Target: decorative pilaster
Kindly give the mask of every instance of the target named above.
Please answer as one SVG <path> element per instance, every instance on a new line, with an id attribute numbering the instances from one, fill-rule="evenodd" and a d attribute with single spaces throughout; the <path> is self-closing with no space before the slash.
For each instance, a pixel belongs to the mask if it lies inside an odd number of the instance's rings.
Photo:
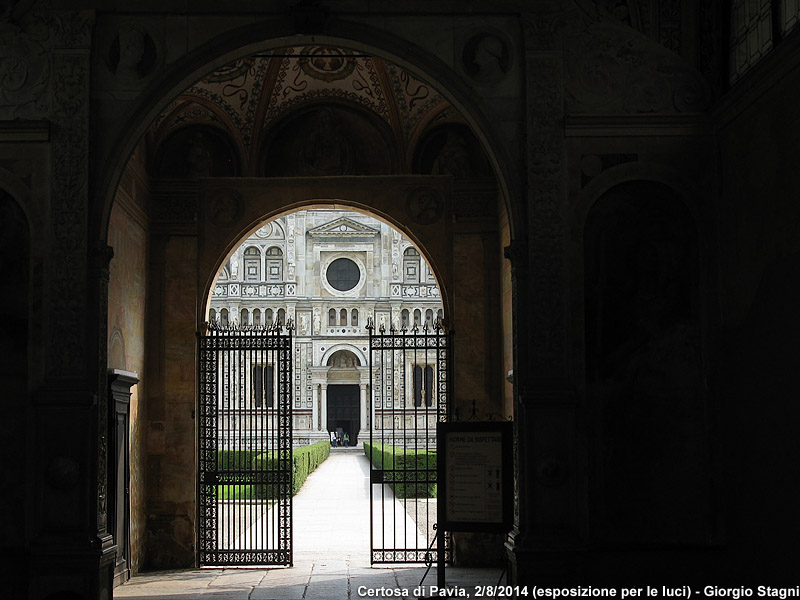
<path id="1" fill-rule="evenodd" d="M 514 582 L 521 585 L 537 582 L 568 582 L 577 576 L 582 532 L 576 448 L 578 444 L 576 408 L 566 351 L 568 343 L 566 248 L 567 243 L 564 213 L 567 185 L 566 145 L 564 133 L 565 97 L 562 4 L 554 2 L 538 2 L 524 18 L 527 109 L 527 245 L 517 241 L 505 251 L 511 261 L 515 312 L 515 449 L 515 524 L 507 543 Z M 521 335 L 527 341 L 525 354 L 517 342 Z"/>

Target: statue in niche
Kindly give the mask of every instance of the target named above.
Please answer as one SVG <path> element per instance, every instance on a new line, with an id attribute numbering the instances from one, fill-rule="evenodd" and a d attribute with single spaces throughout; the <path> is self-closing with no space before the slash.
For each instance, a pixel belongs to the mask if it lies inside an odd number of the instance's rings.
<path id="1" fill-rule="evenodd" d="M 188 148 L 186 158 L 187 176 L 192 178 L 201 177 L 208 177 L 211 173 L 213 159 L 205 136 L 200 132 L 196 132 L 193 136 Z"/>
<path id="2" fill-rule="evenodd" d="M 307 137 L 308 141 L 302 148 L 300 159 L 302 165 L 312 173 L 322 175 L 340 175 L 349 173 L 351 157 L 350 145 L 347 139 L 336 123 L 334 114 L 330 109 L 324 108 L 315 112 L 310 132 Z"/>
<path id="3" fill-rule="evenodd" d="M 312 334 L 321 332 L 321 322 L 319 312 L 314 315 L 313 325 L 314 329 L 313 328 Z"/>
<path id="4" fill-rule="evenodd" d="M 239 279 L 239 260 L 238 256 L 235 252 L 231 258 L 230 265 L 231 263 L 231 279 L 235 281 Z"/>
<path id="5" fill-rule="evenodd" d="M 306 314 L 302 314 L 300 320 L 300 333 L 304 334 L 308 334 L 308 328 L 309 322 L 308 315 Z"/>
<path id="6" fill-rule="evenodd" d="M 433 163 L 432 174 L 437 175 L 450 175 L 456 178 L 464 178 L 470 176 L 470 158 L 466 140 L 462 134 L 453 131 L 449 131 L 446 136 L 446 140 L 438 155 Z"/>

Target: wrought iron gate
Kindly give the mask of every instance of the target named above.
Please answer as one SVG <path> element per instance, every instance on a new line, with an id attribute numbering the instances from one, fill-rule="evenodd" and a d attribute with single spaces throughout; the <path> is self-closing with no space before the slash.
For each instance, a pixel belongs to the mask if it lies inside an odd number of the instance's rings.
<path id="1" fill-rule="evenodd" d="M 292 325 L 290 320 L 285 328 L 279 323 L 274 326 L 223 325 L 217 322 L 207 323 L 207 333 L 199 335 L 199 443 L 198 518 L 199 562 L 201 566 L 220 565 L 292 565 Z"/>
<path id="2" fill-rule="evenodd" d="M 436 531 L 437 470 L 436 465 L 436 422 L 448 420 L 449 399 L 452 393 L 451 359 L 452 335 L 443 329 L 440 320 L 430 327 L 394 330 L 381 325 L 377 331 L 371 319 L 368 323 L 370 350 L 369 362 L 371 387 L 369 451 L 372 465 L 370 474 L 371 534 L 371 563 L 431 562 Z M 450 560 L 450 539 L 445 537 L 445 559 Z"/>

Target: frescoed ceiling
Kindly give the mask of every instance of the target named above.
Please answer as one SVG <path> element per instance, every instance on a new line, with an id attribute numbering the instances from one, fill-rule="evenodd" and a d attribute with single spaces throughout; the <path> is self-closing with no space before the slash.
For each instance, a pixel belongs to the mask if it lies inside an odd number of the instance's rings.
<path id="1" fill-rule="evenodd" d="M 459 122 L 465 122 L 440 93 L 402 68 L 381 59 L 340 48 L 321 46 L 298 46 L 240 59 L 203 77 L 172 102 L 153 124 L 152 134 L 157 145 L 178 128 L 191 124 L 211 125 L 228 131 L 244 156 L 252 155 L 267 131 L 296 109 L 322 101 L 331 101 L 365 110 L 384 123 L 392 131 L 402 153 L 433 120 Z"/>

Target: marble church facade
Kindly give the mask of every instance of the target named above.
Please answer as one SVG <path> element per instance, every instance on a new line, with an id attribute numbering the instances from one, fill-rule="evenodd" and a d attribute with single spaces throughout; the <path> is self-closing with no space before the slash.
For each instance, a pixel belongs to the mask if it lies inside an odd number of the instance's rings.
<path id="1" fill-rule="evenodd" d="M 387 438 L 406 447 L 435 447 L 435 440 L 417 436 L 427 430 L 434 437 L 438 405 L 413 398 L 413 370 L 435 364 L 435 357 L 420 353 L 410 354 L 391 381 L 396 388 L 392 397 L 404 399 L 404 405 L 389 411 L 377 406 L 368 422 L 371 392 L 368 320 L 372 320 L 375 335 L 383 331 L 433 333 L 443 318 L 443 307 L 435 275 L 418 251 L 402 233 L 374 217 L 338 209 L 313 209 L 296 212 L 264 224 L 242 242 L 226 262 L 215 281 L 207 317 L 224 325 L 265 326 L 293 323 L 293 441 L 298 446 L 329 438 L 330 431 L 347 432 L 353 446 L 370 438 L 370 428 L 383 440 L 381 430 L 397 430 Z M 358 416 L 329 417 L 329 386 L 347 386 L 352 394 L 357 392 Z M 220 429 L 230 431 L 247 428 L 247 417 L 237 416 L 239 423 L 225 423 Z M 252 389 L 251 365 L 243 365 L 245 388 Z M 255 407 L 256 397 L 247 391 L 241 401 L 245 407 Z M 429 390 L 431 399 L 437 397 L 433 390 Z"/>

